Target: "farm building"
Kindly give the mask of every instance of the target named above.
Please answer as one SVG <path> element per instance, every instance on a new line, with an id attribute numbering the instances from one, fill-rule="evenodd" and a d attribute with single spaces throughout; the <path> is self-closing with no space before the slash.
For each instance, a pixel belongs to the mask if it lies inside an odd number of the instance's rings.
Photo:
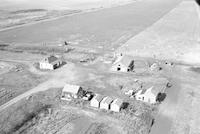
<path id="1" fill-rule="evenodd" d="M 71 98 L 77 98 L 82 91 L 83 93 L 83 91 L 82 87 L 75 85 L 66 84 L 63 89 L 62 92 L 61 99 L 64 100 L 68 100 L 69 101 L 73 99 Z"/>
<path id="2" fill-rule="evenodd" d="M 111 103 L 110 108 L 110 110 L 115 112 L 119 112 L 121 109 L 123 105 L 123 101 L 120 99 L 116 99 Z"/>
<path id="3" fill-rule="evenodd" d="M 92 98 L 92 100 L 90 102 L 90 106 L 97 108 L 101 107 L 100 106 L 100 102 L 103 100 L 104 96 L 97 94 Z"/>
<path id="4" fill-rule="evenodd" d="M 123 56 L 121 56 L 114 62 L 111 70 L 113 71 L 126 72 L 143 72 L 148 69 L 148 64 L 144 61 L 140 59 L 137 59 L 131 56 L 125 55 Z"/>
<path id="5" fill-rule="evenodd" d="M 131 56 L 126 55 L 124 56 L 119 57 L 119 60 L 118 58 L 114 64 L 113 63 L 112 70 L 115 71 L 126 72 L 133 71 L 134 65 L 134 58 Z"/>
<path id="6" fill-rule="evenodd" d="M 149 103 L 154 104 L 157 102 L 157 98 L 159 93 L 163 93 L 166 87 L 167 86 L 153 86 L 147 89 L 140 90 L 133 96 L 137 99 L 135 100 L 138 100 Z"/>
<path id="7" fill-rule="evenodd" d="M 40 69 L 46 69 L 53 70 L 59 67 L 62 63 L 62 61 L 56 57 L 52 55 L 48 57 L 47 57 L 41 61 L 40 60 L 39 65 Z"/>
<path id="8" fill-rule="evenodd" d="M 110 104 L 112 103 L 113 99 L 109 97 L 105 97 L 105 99 L 104 97 L 100 104 L 100 109 L 102 109 L 109 110 L 110 108 Z"/>

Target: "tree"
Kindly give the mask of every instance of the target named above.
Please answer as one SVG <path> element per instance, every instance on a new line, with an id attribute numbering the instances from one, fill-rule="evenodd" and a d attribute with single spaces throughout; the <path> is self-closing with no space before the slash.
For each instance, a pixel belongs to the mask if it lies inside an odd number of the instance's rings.
<path id="1" fill-rule="evenodd" d="M 166 97 L 166 93 L 158 93 L 157 98 L 156 96 L 156 101 L 160 102 L 164 101 L 164 100 Z"/>

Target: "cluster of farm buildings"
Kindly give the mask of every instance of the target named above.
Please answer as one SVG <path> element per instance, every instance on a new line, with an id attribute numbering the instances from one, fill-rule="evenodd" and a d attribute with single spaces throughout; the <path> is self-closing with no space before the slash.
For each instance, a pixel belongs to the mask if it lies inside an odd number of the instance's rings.
<path id="1" fill-rule="evenodd" d="M 81 98 L 85 100 L 90 101 L 90 106 L 92 107 L 109 110 L 117 112 L 121 111 L 120 110 L 123 106 L 124 101 L 118 98 L 114 99 L 108 96 L 105 96 L 98 94 L 93 93 L 88 91 L 84 91 L 81 86 L 66 84 L 63 89 L 62 92 L 61 99 L 64 100 L 71 101 L 72 99 Z M 120 56 L 113 64 L 111 68 L 112 71 L 121 72 L 133 72 L 144 68 L 144 66 L 147 66 L 145 62 L 137 60 L 134 60 L 133 56 L 123 55 L 125 56 Z M 129 90 L 124 93 L 130 95 L 129 97 L 135 98 L 137 100 L 152 104 L 153 104 L 157 103 L 157 99 L 159 94 L 164 92 L 165 88 L 163 88 L 154 86 L 144 89 L 139 88 L 135 91 L 131 90 Z M 48 69 L 52 70 L 57 68 L 61 66 L 63 63 L 60 59 L 54 56 L 50 56 L 48 57 L 47 57 L 43 60 L 39 62 L 39 65 L 40 69 Z M 161 68 L 156 64 L 152 64 L 151 68 L 155 69 L 155 68 L 159 70 Z"/>
<path id="2" fill-rule="evenodd" d="M 81 86 L 75 85 L 66 84 L 63 89 L 62 92 L 61 96 L 61 100 L 70 101 L 73 99 L 81 98 L 81 99 L 85 100 L 90 101 L 90 106 L 94 108 L 104 109 L 106 110 L 110 110 L 115 112 L 119 112 L 123 106 L 124 103 L 123 100 L 116 98 L 114 99 L 108 96 L 104 96 L 99 94 L 96 94 L 90 91 L 85 91 Z"/>

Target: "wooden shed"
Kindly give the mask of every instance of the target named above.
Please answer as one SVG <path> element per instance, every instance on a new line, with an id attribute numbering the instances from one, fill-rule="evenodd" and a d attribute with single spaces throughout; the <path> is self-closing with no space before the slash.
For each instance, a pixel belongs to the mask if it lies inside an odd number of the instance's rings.
<path id="1" fill-rule="evenodd" d="M 108 97 L 104 97 L 100 104 L 100 109 L 102 109 L 109 110 L 110 108 L 110 104 L 112 103 L 113 99 L 107 96 Z"/>
<path id="2" fill-rule="evenodd" d="M 123 101 L 120 99 L 115 99 L 111 104 L 110 110 L 116 112 L 120 112 L 121 109 L 123 105 Z"/>
<path id="3" fill-rule="evenodd" d="M 99 108 L 100 107 L 100 103 L 103 99 L 105 97 L 99 94 L 96 94 L 92 99 L 90 102 L 90 106 L 92 107 Z"/>

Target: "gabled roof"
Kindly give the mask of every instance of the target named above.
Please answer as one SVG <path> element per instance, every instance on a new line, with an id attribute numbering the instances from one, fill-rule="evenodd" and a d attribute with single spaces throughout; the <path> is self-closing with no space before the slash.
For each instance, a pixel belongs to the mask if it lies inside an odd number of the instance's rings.
<path id="1" fill-rule="evenodd" d="M 108 104 L 109 105 L 113 100 L 113 99 L 107 96 L 108 97 L 103 98 L 103 101 L 102 99 L 101 103 Z"/>
<path id="2" fill-rule="evenodd" d="M 139 94 L 145 94 L 148 89 L 142 89 L 142 92 Z"/>
<path id="3" fill-rule="evenodd" d="M 64 92 L 68 92 L 73 94 L 77 94 L 79 92 L 80 86 L 74 85 L 66 84 L 63 89 L 62 91 Z"/>
<path id="4" fill-rule="evenodd" d="M 133 57 L 128 55 L 124 55 L 124 56 L 118 58 L 120 59 L 117 59 L 115 63 L 114 64 L 120 63 L 119 62 L 128 67 L 130 64 L 134 59 Z"/>
<path id="5" fill-rule="evenodd" d="M 96 94 L 92 100 L 98 100 L 96 101 L 101 102 L 104 97 L 105 96 L 99 95 L 101 94 Z"/>
<path id="6" fill-rule="evenodd" d="M 58 60 L 58 58 L 52 55 L 50 56 L 45 58 L 44 61 L 50 63 L 52 63 Z"/>
<path id="7" fill-rule="evenodd" d="M 160 85 L 154 85 L 156 86 L 152 86 L 149 88 L 143 89 L 141 93 L 140 92 L 141 95 L 147 93 L 145 92 L 151 91 L 151 93 L 155 95 L 156 96 L 157 96 L 159 92 L 163 92 L 165 90 L 166 86 Z"/>
<path id="8" fill-rule="evenodd" d="M 111 105 L 116 105 L 120 107 L 121 105 L 122 107 L 123 101 L 120 99 L 115 99 L 112 103 Z"/>

